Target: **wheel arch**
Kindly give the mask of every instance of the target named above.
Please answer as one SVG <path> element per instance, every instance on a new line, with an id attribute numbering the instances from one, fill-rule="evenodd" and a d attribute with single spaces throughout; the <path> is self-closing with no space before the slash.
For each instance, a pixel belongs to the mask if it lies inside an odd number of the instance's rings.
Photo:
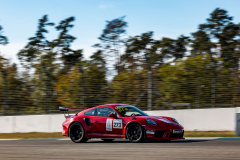
<path id="1" fill-rule="evenodd" d="M 70 128 L 73 123 L 77 123 L 81 124 L 84 130 L 85 136 L 86 134 L 86 130 L 83 124 L 79 121 L 73 121 L 69 124 L 68 131 L 68 137 L 69 135 Z"/>
<path id="2" fill-rule="evenodd" d="M 128 123 L 127 124 L 124 129 L 124 134 L 126 139 L 127 139 L 127 135 L 126 132 L 129 125 L 134 124 L 139 124 L 141 127 L 143 131 L 143 133 L 145 138 L 145 129 L 141 123 L 137 121 L 132 121 Z"/>

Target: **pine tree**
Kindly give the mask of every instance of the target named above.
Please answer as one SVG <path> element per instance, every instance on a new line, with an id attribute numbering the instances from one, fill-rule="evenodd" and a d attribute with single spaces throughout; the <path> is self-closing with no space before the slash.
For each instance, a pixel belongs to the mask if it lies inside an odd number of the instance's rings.
<path id="1" fill-rule="evenodd" d="M 5 69 L 3 68 L 5 59 L 2 57 L 0 57 L 1 62 L 0 67 L 0 71 L 3 78 L 4 88 L 4 109 L 3 113 L 5 113 L 6 109 L 10 108 L 9 107 L 8 102 L 8 88 L 7 75 Z M 2 31 L 3 29 L 1 25 L 0 28 L 0 45 L 4 45 L 8 44 L 8 40 L 6 36 L 3 35 L 3 31 Z"/>
<path id="2" fill-rule="evenodd" d="M 103 31 L 103 32 L 99 38 L 99 40 L 102 42 L 99 44 L 95 44 L 94 47 L 96 47 L 101 48 L 102 52 L 108 57 L 114 57 L 115 62 L 114 67 L 119 74 L 121 71 L 120 65 L 121 49 L 125 42 L 125 41 L 122 37 L 126 32 L 125 28 L 127 27 L 127 22 L 124 21 L 125 16 L 122 17 L 114 19 L 111 21 L 107 21 L 107 23 L 106 27 Z"/>

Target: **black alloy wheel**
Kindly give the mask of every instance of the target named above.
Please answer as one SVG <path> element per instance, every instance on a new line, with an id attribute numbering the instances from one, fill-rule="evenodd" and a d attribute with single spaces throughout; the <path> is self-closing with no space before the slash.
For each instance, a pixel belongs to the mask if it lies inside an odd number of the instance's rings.
<path id="1" fill-rule="evenodd" d="M 131 142 L 140 142 L 144 141 L 143 130 L 141 126 L 142 125 L 140 125 L 136 123 L 132 124 L 130 124 L 127 129 L 126 132 L 127 137 L 130 141 Z"/>
<path id="2" fill-rule="evenodd" d="M 80 123 L 76 122 L 75 122 L 70 126 L 69 130 L 69 134 L 71 139 L 74 143 L 86 142 L 87 141 L 87 137 L 86 139 L 84 129 L 83 127 Z"/>

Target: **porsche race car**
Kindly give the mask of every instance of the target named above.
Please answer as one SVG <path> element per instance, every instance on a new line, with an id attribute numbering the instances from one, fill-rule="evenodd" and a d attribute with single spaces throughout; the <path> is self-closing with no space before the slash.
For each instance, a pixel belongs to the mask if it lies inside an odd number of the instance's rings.
<path id="1" fill-rule="evenodd" d="M 72 116 L 66 116 L 66 120 L 63 122 L 62 126 L 63 128 L 62 135 L 69 136 L 72 141 L 76 143 L 85 142 L 92 138 L 100 138 L 105 141 L 111 141 L 117 138 L 122 138 L 127 139 L 131 142 L 140 142 L 149 139 L 167 140 L 168 141 L 175 139 L 184 139 L 184 128 L 180 125 L 176 119 L 170 117 L 158 116 L 150 116 L 145 113 L 139 109 L 131 105 L 125 104 L 106 104 L 84 110 Z M 71 109 L 79 109 L 77 108 L 67 108 L 59 107 L 60 110 L 67 112 Z"/>

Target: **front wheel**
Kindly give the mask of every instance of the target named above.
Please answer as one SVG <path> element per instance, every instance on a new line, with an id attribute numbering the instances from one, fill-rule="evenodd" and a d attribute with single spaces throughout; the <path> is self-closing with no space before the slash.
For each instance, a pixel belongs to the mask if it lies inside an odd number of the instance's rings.
<path id="1" fill-rule="evenodd" d="M 74 143 L 78 143 L 85 142 L 88 140 L 85 136 L 85 132 L 83 127 L 79 122 L 75 122 L 70 126 L 69 130 L 69 134 L 70 138 Z"/>
<path id="2" fill-rule="evenodd" d="M 136 123 L 132 123 L 134 124 L 130 124 L 127 128 L 126 132 L 127 138 L 128 138 L 130 142 L 140 142 L 144 141 L 143 130 L 141 126 L 142 125 L 140 125 Z"/>

